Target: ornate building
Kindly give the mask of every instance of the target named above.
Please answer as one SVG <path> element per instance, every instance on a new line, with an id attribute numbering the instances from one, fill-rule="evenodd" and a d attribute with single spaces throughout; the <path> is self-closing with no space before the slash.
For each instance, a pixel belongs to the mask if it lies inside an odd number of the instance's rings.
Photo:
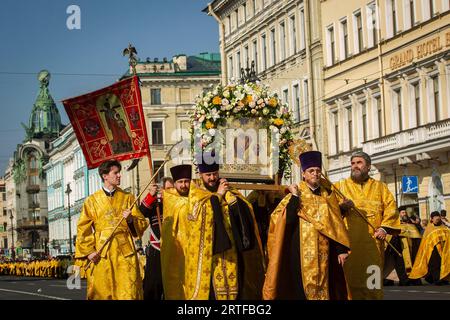
<path id="1" fill-rule="evenodd" d="M 5 179 L 7 198 L 7 215 L 13 217 L 12 221 L 15 239 L 10 244 L 15 247 L 18 256 L 32 255 L 37 256 L 47 253 L 48 237 L 47 204 L 47 189 L 46 180 L 43 168 L 48 159 L 49 141 L 57 137 L 62 128 L 59 112 L 48 88 L 50 77 L 49 71 L 43 70 L 39 74 L 40 89 L 31 113 L 28 125 L 23 125 L 26 132 L 26 139 L 18 146 L 6 171 Z"/>
<path id="2" fill-rule="evenodd" d="M 265 84 L 269 85 L 271 90 L 277 93 L 283 102 L 288 104 L 293 114 L 295 123 L 293 130 L 294 136 L 304 138 L 317 149 L 324 150 L 326 143 L 323 139 L 324 124 L 325 118 L 321 108 L 321 99 L 323 95 L 323 84 L 322 80 L 323 58 L 320 26 L 321 22 L 320 0 L 215 0 L 203 11 L 214 17 L 219 25 L 222 62 L 222 82 L 227 82 L 241 78 L 241 69 L 250 68 L 253 62 L 259 79 Z M 293 181 L 300 181 L 299 169 L 295 164 L 292 169 Z"/>
<path id="3" fill-rule="evenodd" d="M 428 218 L 431 211 L 450 208 L 450 166 L 448 161 L 450 154 L 450 51 L 449 0 L 423 0 L 349 1 L 327 0 L 321 2 L 323 39 L 325 48 L 325 103 L 328 121 L 328 153 L 330 178 L 334 181 L 350 176 L 350 154 L 356 150 L 362 150 L 370 154 L 373 160 L 372 174 L 388 184 L 399 205 L 407 205 L 410 213 L 420 214 L 421 218 Z"/>

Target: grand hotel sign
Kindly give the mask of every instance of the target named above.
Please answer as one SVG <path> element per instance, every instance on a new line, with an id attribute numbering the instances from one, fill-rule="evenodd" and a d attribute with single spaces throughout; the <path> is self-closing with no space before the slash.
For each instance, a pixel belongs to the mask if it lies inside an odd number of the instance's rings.
<path id="1" fill-rule="evenodd" d="M 394 71 L 404 66 L 412 63 L 412 62 L 420 60 L 432 55 L 450 48 L 450 31 L 427 39 L 396 54 L 389 58 L 390 69 Z"/>

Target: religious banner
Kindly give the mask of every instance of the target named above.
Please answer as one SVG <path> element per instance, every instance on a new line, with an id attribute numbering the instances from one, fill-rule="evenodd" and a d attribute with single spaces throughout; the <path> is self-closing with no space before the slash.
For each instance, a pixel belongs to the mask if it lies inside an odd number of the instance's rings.
<path id="1" fill-rule="evenodd" d="M 106 160 L 115 159 L 119 161 L 142 157 L 150 154 L 143 111 L 138 77 L 135 76 L 118 82 L 110 86 L 78 97 L 67 99 L 63 101 L 64 106 L 83 152 L 88 168 L 92 169 L 97 167 Z"/>

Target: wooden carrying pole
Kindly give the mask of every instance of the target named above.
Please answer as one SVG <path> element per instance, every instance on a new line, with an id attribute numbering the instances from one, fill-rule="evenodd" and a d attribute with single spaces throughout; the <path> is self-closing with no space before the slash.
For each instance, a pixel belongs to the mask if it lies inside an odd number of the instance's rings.
<path id="1" fill-rule="evenodd" d="M 159 172 L 170 159 L 171 159 L 170 154 L 174 147 L 180 143 L 181 141 L 173 145 L 169 150 L 166 155 L 164 162 L 159 166 L 158 170 L 154 173 L 149 182 L 140 193 L 130 207 L 129 210 L 133 210 L 132 209 L 142 195 L 152 183 L 155 178 Z M 111 234 L 106 240 L 97 252 L 100 255 L 102 251 L 106 245 L 113 237 L 115 232 L 124 219 L 123 215 L 120 220 L 117 224 L 113 230 Z M 85 265 L 85 270 L 89 270 L 88 269 L 92 261 L 90 260 L 86 266 Z"/>
<path id="2" fill-rule="evenodd" d="M 321 174 L 321 175 L 327 182 L 331 187 L 342 199 L 346 199 L 345 195 L 335 186 L 334 186 L 328 178 L 322 173 Z M 375 231 L 376 229 L 370 222 L 367 218 L 358 208 L 354 207 L 350 209 L 354 211 Z M 392 249 L 396 253 L 401 257 L 402 257 L 401 253 L 388 241 L 385 239 L 383 239 Z"/>

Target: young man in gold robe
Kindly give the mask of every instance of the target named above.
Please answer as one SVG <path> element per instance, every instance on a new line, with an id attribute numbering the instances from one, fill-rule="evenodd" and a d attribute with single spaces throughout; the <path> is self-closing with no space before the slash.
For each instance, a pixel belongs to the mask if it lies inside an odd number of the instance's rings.
<path id="1" fill-rule="evenodd" d="M 410 275 L 409 276 L 410 279 L 419 279 L 424 277 L 427 282 L 437 285 L 444 285 L 449 284 L 450 276 L 450 229 L 443 224 L 439 212 L 435 211 L 430 214 L 431 220 L 425 231 Z"/>
<path id="2" fill-rule="evenodd" d="M 336 188 L 346 197 L 342 199 L 341 208 L 350 238 L 350 245 L 352 252 L 344 268 L 346 277 L 351 291 L 352 298 L 357 300 L 366 299 L 383 299 L 383 290 L 384 240 L 387 234 L 397 235 L 400 231 L 400 223 L 396 204 L 393 196 L 386 184 L 369 177 L 371 162 L 370 156 L 362 151 L 351 154 L 351 177 L 336 183 Z M 368 224 L 352 207 L 359 209 L 376 229 L 371 228 Z"/>
<path id="3" fill-rule="evenodd" d="M 269 264 L 264 285 L 263 294 L 263 299 L 329 300 L 334 299 L 348 299 L 348 295 L 342 267 L 347 259 L 350 245 L 347 231 L 341 216 L 338 200 L 333 192 L 324 188 L 320 184 L 322 162 L 320 151 L 308 151 L 300 155 L 303 181 L 296 185 L 291 185 L 289 189 L 291 193 L 284 198 L 272 214 L 269 230 L 268 243 Z"/>
<path id="4" fill-rule="evenodd" d="M 198 165 L 201 180 L 193 180 L 190 185 L 189 198 L 189 213 L 187 219 L 187 226 L 189 230 L 189 239 L 186 254 L 186 267 L 185 298 L 189 300 L 213 300 L 260 299 L 264 277 L 264 261 L 262 247 L 257 225 L 251 205 L 239 191 L 230 188 L 228 181 L 219 177 L 219 165 L 214 161 L 202 161 Z M 209 155 L 214 158 L 214 154 Z"/>
<path id="5" fill-rule="evenodd" d="M 123 191 L 119 187 L 121 176 L 121 164 L 114 160 L 107 160 L 99 166 L 99 173 L 103 182 L 102 189 L 89 196 L 84 203 L 77 227 L 76 253 L 74 258 L 81 259 L 89 259 L 92 263 L 87 273 L 87 300 L 139 300 L 143 299 L 142 282 L 140 274 L 138 257 L 134 244 L 133 237 L 141 237 L 148 224 L 136 205 L 130 209 L 134 201 L 134 196 Z M 113 230 L 122 217 L 125 218 L 116 230 L 111 239 L 100 253 L 99 250 L 108 237 L 112 234 Z"/>

